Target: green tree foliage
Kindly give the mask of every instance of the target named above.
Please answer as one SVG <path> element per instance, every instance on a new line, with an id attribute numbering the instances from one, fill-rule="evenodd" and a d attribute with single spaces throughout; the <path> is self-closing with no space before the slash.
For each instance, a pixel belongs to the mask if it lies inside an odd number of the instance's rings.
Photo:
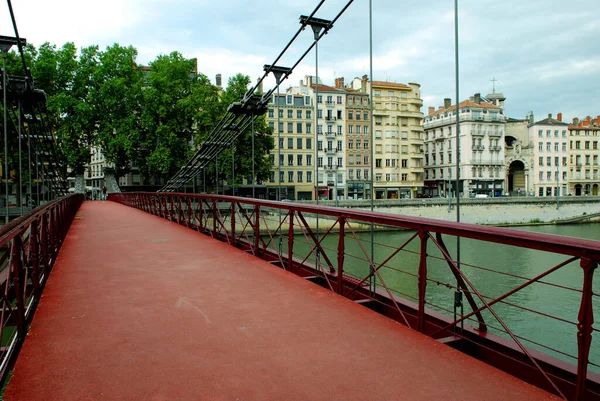
<path id="1" fill-rule="evenodd" d="M 107 161 L 115 165 L 117 176 L 125 174 L 136 161 L 145 182 L 150 177 L 170 177 L 182 166 L 213 129 L 231 103 L 240 101 L 250 84 L 250 77 L 239 74 L 229 79 L 227 88 L 223 91 L 210 83 L 206 75 L 196 73 L 196 60 L 185 59 L 179 52 L 158 56 L 146 69 L 137 65 L 137 49 L 114 44 L 102 51 L 95 45 L 78 50 L 74 43 L 67 43 L 60 48 L 45 42 L 37 50 L 31 43 L 25 47 L 25 57 L 35 81 L 35 87 L 47 93 L 48 118 L 68 163 L 76 172 L 82 173 L 85 165 L 90 161 L 90 149 L 94 146 L 101 147 Z M 257 178 L 264 180 L 268 177 L 270 166 L 264 155 L 274 147 L 263 116 L 255 121 L 255 153 Z M 252 174 L 252 133 L 249 129 L 238 137 L 235 144 L 236 183 Z M 9 75 L 25 75 L 20 56 L 13 49 L 7 60 Z M 232 151 L 227 149 L 219 159 L 220 176 L 231 180 Z"/>

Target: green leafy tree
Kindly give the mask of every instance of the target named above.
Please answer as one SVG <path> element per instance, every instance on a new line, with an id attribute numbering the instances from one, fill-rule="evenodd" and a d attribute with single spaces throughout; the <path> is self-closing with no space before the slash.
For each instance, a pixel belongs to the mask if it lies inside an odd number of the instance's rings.
<path id="1" fill-rule="evenodd" d="M 128 172 L 137 146 L 134 139 L 139 138 L 142 92 L 142 72 L 136 65 L 137 50 L 131 46 L 125 47 L 115 44 L 99 54 L 99 63 L 91 79 L 93 83 L 89 96 L 90 101 L 95 109 L 94 111 L 98 117 L 94 139 L 95 144 L 101 146 L 107 161 L 115 165 L 115 173 L 118 178 Z"/>

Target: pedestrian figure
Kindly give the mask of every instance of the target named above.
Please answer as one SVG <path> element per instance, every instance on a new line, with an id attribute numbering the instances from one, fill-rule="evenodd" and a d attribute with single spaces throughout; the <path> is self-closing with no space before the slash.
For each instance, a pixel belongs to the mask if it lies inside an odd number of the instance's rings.
<path id="1" fill-rule="evenodd" d="M 102 197 L 103 201 L 106 201 L 107 200 L 107 196 L 108 190 L 106 186 L 103 186 L 102 191 L 102 195 L 103 193 Z"/>

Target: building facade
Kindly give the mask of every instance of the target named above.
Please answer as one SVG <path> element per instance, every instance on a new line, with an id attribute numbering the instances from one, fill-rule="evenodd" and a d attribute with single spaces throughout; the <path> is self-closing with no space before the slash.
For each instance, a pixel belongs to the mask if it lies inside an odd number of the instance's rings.
<path id="1" fill-rule="evenodd" d="M 531 185 L 531 179 L 534 163 L 534 151 L 533 146 L 529 138 L 529 126 L 533 121 L 533 114 L 524 119 L 519 119 L 507 118 L 505 128 L 505 164 L 507 171 L 505 193 L 514 196 L 524 196 L 533 195 L 533 191 Z"/>
<path id="2" fill-rule="evenodd" d="M 373 90 L 373 108 L 375 160 L 374 171 L 374 189 L 376 199 L 414 198 L 422 194 L 424 174 L 423 153 L 422 100 L 420 96 L 420 85 L 416 83 L 402 84 L 375 80 L 372 84 Z M 356 78 L 352 81 L 351 88 L 366 93 L 370 93 L 371 85 L 366 75 L 361 78 Z"/>
<path id="3" fill-rule="evenodd" d="M 533 195 L 543 197 L 562 196 L 566 196 L 568 192 L 568 161 L 569 157 L 568 140 L 568 124 L 562 121 L 562 114 L 558 113 L 557 118 L 553 118 L 551 113 L 546 119 L 535 122 L 529 126 L 529 136 L 533 150 L 533 156 L 534 162 L 531 176 L 532 180 L 532 189 Z"/>
<path id="4" fill-rule="evenodd" d="M 347 167 L 346 192 L 347 199 L 353 199 L 357 200 L 366 199 L 371 199 L 372 194 L 371 179 L 372 159 L 371 161 L 372 148 L 370 126 L 371 124 L 369 95 L 360 91 L 345 87 L 343 77 L 336 79 L 336 88 L 346 90 L 346 111 L 345 115 L 346 123 L 346 139 L 345 137 Z"/>
<path id="5" fill-rule="evenodd" d="M 309 95 L 285 93 L 272 96 L 267 113 L 266 121 L 274 137 L 275 146 L 270 155 L 272 168 L 267 186 L 268 190 L 268 199 L 313 200 L 314 185 L 313 181 L 315 140 L 313 130 L 314 125 L 312 99 Z"/>
<path id="6" fill-rule="evenodd" d="M 600 165 L 599 167 L 600 115 L 594 119 L 587 115 L 587 118 L 581 121 L 575 117 L 572 124 L 568 126 L 569 156 L 569 181 L 568 186 L 569 194 L 577 196 L 598 196 L 600 183 L 599 173 Z"/>
<path id="7" fill-rule="evenodd" d="M 505 118 L 503 112 L 504 97 L 498 96 L 492 101 L 481 98 L 480 94 L 475 94 L 472 99 L 461 102 L 458 107 L 460 119 L 460 181 L 457 189 L 456 180 L 457 137 L 456 132 L 456 106 L 452 106 L 450 99 L 445 99 L 444 104 L 437 109 L 430 107 L 423 124 L 425 135 L 425 184 L 427 196 L 456 196 L 457 192 L 462 196 L 473 196 L 479 194 L 498 197 L 504 193 L 506 173 L 504 152 L 505 134 Z"/>

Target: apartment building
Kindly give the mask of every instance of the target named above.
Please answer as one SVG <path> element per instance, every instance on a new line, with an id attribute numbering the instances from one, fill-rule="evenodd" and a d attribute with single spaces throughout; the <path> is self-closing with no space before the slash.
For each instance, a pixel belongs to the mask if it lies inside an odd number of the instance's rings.
<path id="1" fill-rule="evenodd" d="M 600 115 L 594 119 L 588 116 L 582 122 L 577 118 L 573 119 L 573 123 L 568 126 L 569 156 L 569 184 L 568 182 L 569 194 L 577 196 L 598 196 L 600 182 L 599 173 L 599 161 L 600 121 Z"/>
<path id="2" fill-rule="evenodd" d="M 558 113 L 557 117 L 553 118 L 551 113 L 546 118 L 529 125 L 529 136 L 533 151 L 532 187 L 532 191 L 535 196 L 546 197 L 552 197 L 557 195 L 566 196 L 568 189 L 568 163 L 569 153 L 567 132 L 568 134 L 568 124 L 562 121 L 562 114 Z"/>
<path id="3" fill-rule="evenodd" d="M 313 103 L 309 94 L 293 93 L 285 93 L 272 96 L 267 113 L 266 121 L 273 134 L 275 146 L 270 155 L 272 168 L 267 186 L 268 190 L 268 199 L 314 200 L 314 185 L 313 181 L 314 165 L 314 154 L 315 138 L 313 130 L 314 123 L 313 114 Z"/>
<path id="4" fill-rule="evenodd" d="M 421 111 L 422 103 L 420 96 L 420 85 L 416 83 L 405 84 L 382 81 L 373 81 L 373 106 L 375 161 L 374 169 L 375 173 L 374 182 L 375 198 L 380 199 L 415 198 L 421 194 L 424 183 L 423 144 L 423 129 L 422 125 L 423 115 Z M 371 84 L 366 75 L 361 78 L 355 78 L 351 84 L 351 88 L 366 93 L 370 93 Z"/>
<path id="5" fill-rule="evenodd" d="M 504 192 L 506 175 L 504 149 L 505 121 L 503 110 L 505 98 L 500 94 L 493 94 L 492 99 L 483 98 L 477 93 L 471 99 L 461 102 L 458 106 L 460 121 L 460 181 L 457 189 L 456 182 L 456 173 L 457 142 L 456 127 L 457 107 L 452 105 L 450 99 L 444 99 L 444 105 L 437 109 L 430 107 L 423 124 L 425 135 L 424 145 L 425 157 L 425 194 L 429 196 L 455 196 L 457 192 L 462 196 L 481 194 L 492 196 L 499 196 Z"/>
<path id="6" fill-rule="evenodd" d="M 534 193 L 531 187 L 531 178 L 534 165 L 534 147 L 529 135 L 529 125 L 533 123 L 533 113 L 529 113 L 525 119 L 506 118 L 505 133 L 505 165 L 507 169 L 507 175 L 505 192 L 513 196 L 527 196 Z"/>
<path id="7" fill-rule="evenodd" d="M 370 108 L 369 95 L 360 91 L 349 88 L 345 88 L 343 77 L 336 79 L 336 88 L 346 90 L 346 133 L 345 137 L 347 166 L 346 193 L 348 199 L 370 199 L 372 195 L 371 182 L 371 158 L 372 148 L 370 130 L 371 119 L 370 118 Z"/>

